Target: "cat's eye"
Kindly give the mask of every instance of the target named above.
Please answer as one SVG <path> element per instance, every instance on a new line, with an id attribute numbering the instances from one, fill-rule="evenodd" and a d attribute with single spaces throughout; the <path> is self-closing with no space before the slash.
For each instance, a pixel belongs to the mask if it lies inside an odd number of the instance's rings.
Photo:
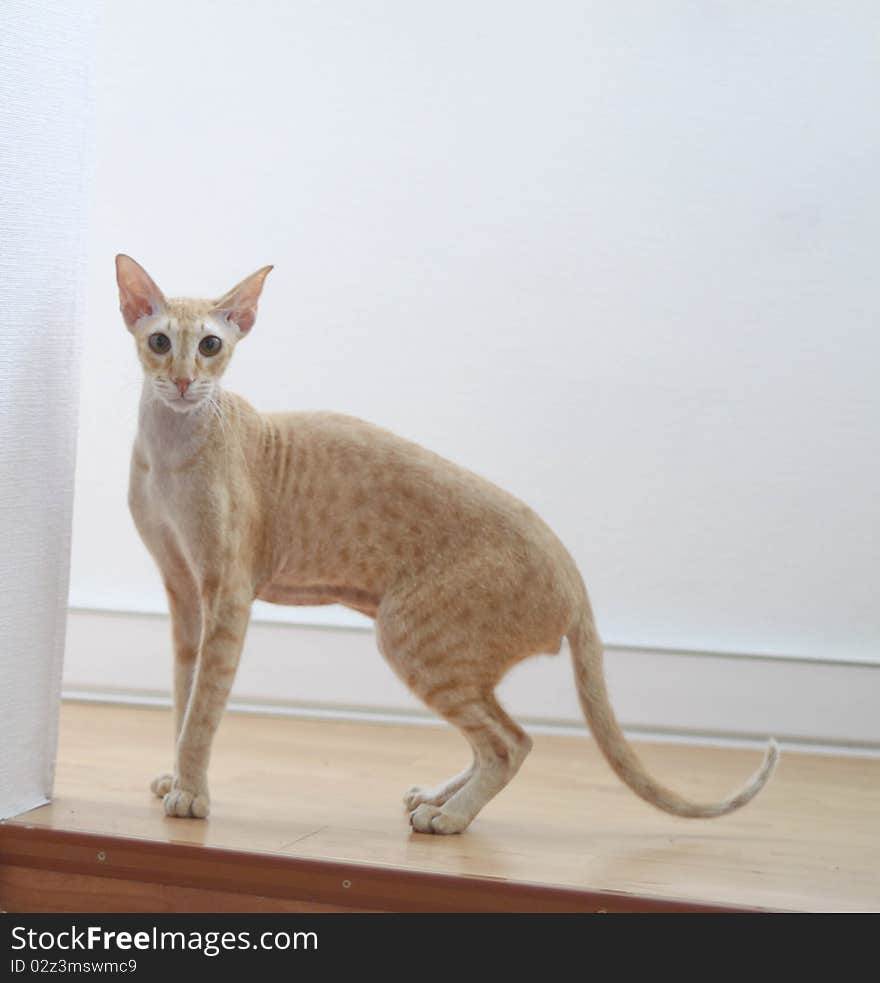
<path id="1" fill-rule="evenodd" d="M 162 333 L 155 333 L 149 336 L 148 342 L 150 349 L 157 354 L 166 354 L 171 348 L 171 342 L 168 336 Z"/>
<path id="2" fill-rule="evenodd" d="M 221 339 L 215 336 L 206 336 L 201 341 L 199 345 L 199 351 L 206 356 L 212 356 L 217 354 L 220 350 L 222 346 Z"/>

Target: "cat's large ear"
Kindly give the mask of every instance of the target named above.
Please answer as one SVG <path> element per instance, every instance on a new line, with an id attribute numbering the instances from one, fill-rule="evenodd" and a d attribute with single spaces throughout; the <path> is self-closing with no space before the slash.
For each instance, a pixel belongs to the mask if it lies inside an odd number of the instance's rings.
<path id="1" fill-rule="evenodd" d="M 116 270 L 120 299 L 120 309 L 127 327 L 132 330 L 136 322 L 143 316 L 160 313 L 165 308 L 165 298 L 161 291 L 144 269 L 127 255 L 119 254 L 116 258 Z"/>
<path id="2" fill-rule="evenodd" d="M 247 334 L 255 323 L 257 312 L 258 303 L 266 277 L 273 268 L 272 264 L 264 267 L 245 279 L 221 298 L 215 302 L 214 311 L 238 327 L 241 335 Z"/>

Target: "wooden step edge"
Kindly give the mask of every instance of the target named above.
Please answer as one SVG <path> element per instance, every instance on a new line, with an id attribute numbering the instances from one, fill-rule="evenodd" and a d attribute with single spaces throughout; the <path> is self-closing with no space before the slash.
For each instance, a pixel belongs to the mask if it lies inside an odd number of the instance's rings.
<path id="1" fill-rule="evenodd" d="M 227 849 L 217 847 L 69 831 L 9 822 L 0 824 L 0 864 L 144 882 L 386 912 L 647 912 L 716 913 L 755 912 L 763 909 L 647 897 L 616 892 L 583 890 L 486 877 L 446 874 L 398 868 Z"/>

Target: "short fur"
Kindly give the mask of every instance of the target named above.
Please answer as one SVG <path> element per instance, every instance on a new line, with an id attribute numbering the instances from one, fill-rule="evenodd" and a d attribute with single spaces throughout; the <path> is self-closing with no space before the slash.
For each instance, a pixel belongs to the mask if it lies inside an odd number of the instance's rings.
<path id="1" fill-rule="evenodd" d="M 206 817 L 210 808 L 207 775 L 211 746 L 235 675 L 254 598 L 280 604 L 344 604 L 375 619 L 378 647 L 398 675 L 427 705 L 461 731 L 474 751 L 470 766 L 438 787 L 412 787 L 404 798 L 414 829 L 427 833 L 459 833 L 512 778 L 530 750 L 531 740 L 497 703 L 494 688 L 512 665 L 533 654 L 558 652 L 564 637 L 569 639 L 578 693 L 592 733 L 614 771 L 637 795 L 664 811 L 684 817 L 711 817 L 731 812 L 751 800 L 768 780 L 779 754 L 772 740 L 761 768 L 742 790 L 720 803 L 694 804 L 664 787 L 648 774 L 620 731 L 606 693 L 600 644 L 584 583 L 569 553 L 544 522 L 527 506 L 482 478 L 385 430 L 349 416 L 323 412 L 262 415 L 218 384 L 236 344 L 253 326 L 267 266 L 215 301 L 166 298 L 140 265 L 120 254 L 116 269 L 123 317 L 136 342 L 145 377 L 131 467 L 130 508 L 139 531 L 163 575 L 173 624 L 176 755 L 174 773 L 158 776 L 152 786 L 170 816 Z M 221 351 L 209 356 L 200 353 L 199 341 L 209 335 L 221 339 Z M 148 340 L 158 332 L 170 339 L 170 351 L 155 353 Z"/>

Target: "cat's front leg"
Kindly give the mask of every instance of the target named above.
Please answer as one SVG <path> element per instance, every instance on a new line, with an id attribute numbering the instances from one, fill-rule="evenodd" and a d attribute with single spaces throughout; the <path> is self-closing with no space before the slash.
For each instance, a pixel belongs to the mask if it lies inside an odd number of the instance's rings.
<path id="1" fill-rule="evenodd" d="M 175 747 L 179 738 L 192 687 L 201 635 L 202 613 L 198 589 L 193 577 L 182 562 L 176 565 L 172 571 L 166 571 L 164 579 L 172 626 L 174 661 L 173 686 L 174 718 L 174 733 Z M 171 790 L 174 776 L 169 773 L 162 773 L 153 779 L 150 787 L 154 794 L 162 798 Z"/>
<path id="2" fill-rule="evenodd" d="M 163 798 L 166 815 L 181 817 L 205 818 L 209 813 L 210 803 L 207 780 L 207 772 L 213 739 L 223 714 L 239 661 L 249 617 L 252 598 L 245 591 L 225 589 L 203 595 L 203 628 L 198 661 L 188 705 L 178 737 L 175 774 L 169 790 Z"/>

